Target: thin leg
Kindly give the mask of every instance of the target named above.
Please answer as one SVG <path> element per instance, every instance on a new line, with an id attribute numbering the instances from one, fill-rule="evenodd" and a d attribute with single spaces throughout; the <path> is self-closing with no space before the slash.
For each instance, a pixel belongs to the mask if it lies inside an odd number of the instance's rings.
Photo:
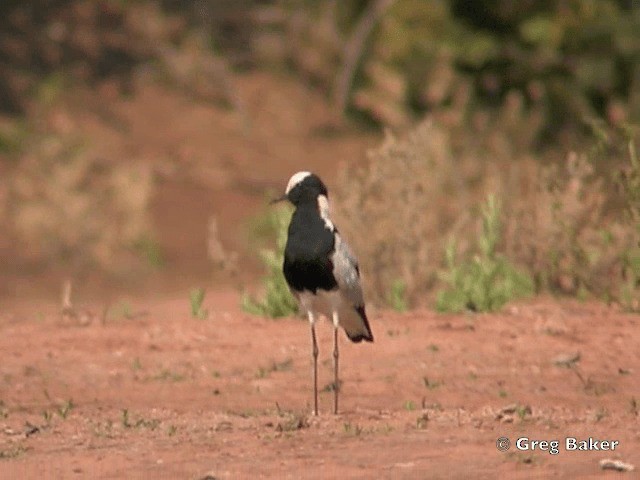
<path id="1" fill-rule="evenodd" d="M 334 335 L 334 348 L 333 352 L 334 370 L 334 414 L 338 414 L 338 403 L 340 386 L 339 377 L 339 361 L 338 338 L 338 331 L 339 323 L 337 311 L 333 313 Z"/>
<path id="2" fill-rule="evenodd" d="M 318 352 L 319 354 L 317 343 L 315 329 L 315 320 L 312 312 L 308 311 L 308 316 L 311 328 L 312 348 L 313 370 L 313 381 L 314 401 L 314 405 L 313 414 L 317 416 L 318 414 L 318 370 L 317 366 Z"/>

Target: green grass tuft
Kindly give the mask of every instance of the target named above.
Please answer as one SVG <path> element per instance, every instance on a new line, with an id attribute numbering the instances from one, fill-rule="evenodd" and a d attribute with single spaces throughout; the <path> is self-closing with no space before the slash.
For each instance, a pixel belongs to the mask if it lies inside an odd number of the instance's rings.
<path id="1" fill-rule="evenodd" d="M 401 279 L 397 279 L 392 282 L 387 297 L 387 302 L 395 311 L 400 312 L 406 312 L 409 308 L 409 303 L 407 297 L 407 287 L 406 283 Z"/>
<path id="2" fill-rule="evenodd" d="M 266 272 L 262 280 L 264 287 L 264 295 L 262 299 L 257 299 L 247 294 L 242 295 L 241 305 L 243 310 L 252 314 L 272 318 L 291 316 L 298 312 L 298 305 L 290 291 L 283 274 L 282 269 L 284 258 L 284 250 L 286 243 L 288 226 L 292 212 L 291 207 L 284 206 L 277 208 L 271 209 L 264 218 L 260 218 L 256 222 L 260 230 L 275 237 L 275 249 L 263 248 L 260 252 L 260 258 L 265 268 Z"/>
<path id="3" fill-rule="evenodd" d="M 203 320 L 208 317 L 208 310 L 202 307 L 206 293 L 206 291 L 202 288 L 195 288 L 190 291 L 189 297 L 191 314 L 191 317 Z"/>
<path id="4" fill-rule="evenodd" d="M 534 294 L 533 282 L 529 275 L 520 271 L 503 256 L 497 253 L 497 246 L 500 239 L 500 206 L 494 196 L 490 195 L 482 209 L 482 230 L 477 243 L 478 253 L 470 260 L 459 262 L 456 257 L 456 242 L 450 241 L 445 250 L 447 270 L 442 274 L 442 278 L 448 285 L 447 289 L 438 293 L 436 304 L 437 310 L 443 312 L 460 312 L 466 310 L 486 312 L 497 310 L 513 299 Z"/>

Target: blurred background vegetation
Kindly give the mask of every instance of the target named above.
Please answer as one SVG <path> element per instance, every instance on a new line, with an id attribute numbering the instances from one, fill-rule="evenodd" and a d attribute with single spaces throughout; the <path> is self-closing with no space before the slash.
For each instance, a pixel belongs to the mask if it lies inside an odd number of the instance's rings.
<path id="1" fill-rule="evenodd" d="M 478 265 L 500 265 L 500 272 L 518 272 L 518 278 L 534 289 L 623 301 L 637 310 L 640 285 L 639 221 L 640 173 L 634 148 L 640 122 L 640 2 L 636 0 L 431 0 L 90 0 L 4 0 L 0 5 L 0 204 L 0 260 L 19 268 L 63 263 L 76 273 L 88 268 L 108 272 L 129 272 L 137 263 L 163 264 L 148 214 L 158 176 L 168 169 L 152 161 L 97 156 L 90 147 L 91 139 L 78 136 L 52 109 L 66 93 L 85 89 L 131 99 L 150 82 L 186 92 L 194 102 L 206 102 L 237 112 L 244 133 L 251 136 L 252 121 L 233 78 L 265 71 L 283 75 L 321 93 L 342 122 L 339 127 L 365 132 L 388 128 L 394 132 L 364 160 L 343 165 L 336 180 L 341 216 L 365 264 L 373 297 L 403 306 L 418 304 L 438 287 L 459 305 L 475 308 L 451 280 L 462 272 L 484 272 L 478 282 L 490 282 L 500 291 L 511 280 L 491 278 Z M 491 192 L 498 196 L 500 221 L 494 222 L 491 255 L 469 240 L 482 232 L 483 203 Z M 207 240 L 218 247 L 213 264 L 226 263 L 219 240 Z M 110 122 L 104 99 L 96 109 Z M 476 267 L 466 268 L 464 261 L 475 258 Z"/>

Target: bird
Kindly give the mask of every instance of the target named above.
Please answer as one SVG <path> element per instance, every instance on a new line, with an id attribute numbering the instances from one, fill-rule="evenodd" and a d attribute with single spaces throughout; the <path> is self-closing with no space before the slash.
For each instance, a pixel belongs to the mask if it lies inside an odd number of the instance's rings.
<path id="1" fill-rule="evenodd" d="M 315 326 L 318 314 L 322 314 L 332 321 L 334 346 L 333 353 L 334 381 L 333 385 L 334 397 L 333 413 L 338 415 L 338 403 L 340 387 L 338 361 L 339 363 L 338 331 L 341 326 L 350 340 L 355 343 L 375 341 L 366 313 L 358 261 L 330 218 L 328 191 L 326 186 L 317 175 L 308 171 L 300 171 L 290 177 L 283 196 L 274 199 L 271 203 L 288 200 L 295 208 L 289 223 L 283 261 L 283 274 L 290 290 L 307 316 L 310 326 L 312 344 L 313 414 L 318 416 L 318 349 Z"/>

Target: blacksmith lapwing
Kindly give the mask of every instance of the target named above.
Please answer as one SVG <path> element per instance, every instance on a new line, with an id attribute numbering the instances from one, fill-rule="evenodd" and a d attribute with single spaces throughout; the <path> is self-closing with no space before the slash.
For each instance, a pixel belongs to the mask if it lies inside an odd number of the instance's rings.
<path id="1" fill-rule="evenodd" d="M 317 175 L 304 171 L 293 175 L 289 181 L 284 195 L 273 201 L 289 200 L 295 207 L 288 230 L 288 236 L 284 254 L 283 272 L 290 289 L 307 315 L 311 328 L 313 367 L 314 415 L 318 415 L 318 400 L 317 369 L 318 349 L 315 330 L 316 314 L 323 314 L 334 322 L 334 349 L 333 353 L 334 371 L 334 413 L 338 413 L 338 398 L 340 387 L 338 375 L 338 326 L 342 327 L 351 341 L 357 343 L 364 341 L 373 342 L 373 335 L 366 315 L 358 262 L 329 217 L 328 191 L 325 185 Z"/>

